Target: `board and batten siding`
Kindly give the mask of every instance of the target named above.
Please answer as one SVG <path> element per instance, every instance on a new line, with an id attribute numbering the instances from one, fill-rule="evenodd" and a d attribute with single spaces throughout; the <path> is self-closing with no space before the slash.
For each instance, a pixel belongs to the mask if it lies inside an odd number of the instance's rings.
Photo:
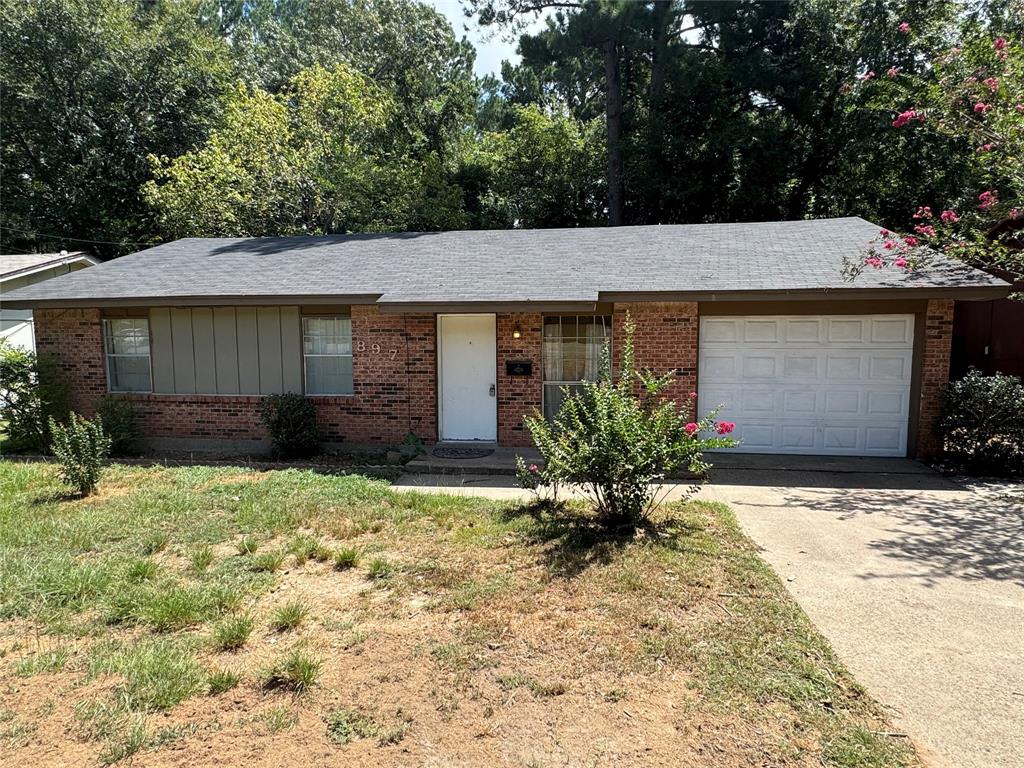
<path id="1" fill-rule="evenodd" d="M 299 307 L 277 307 L 151 308 L 149 312 L 152 349 L 153 392 L 167 394 L 269 394 L 303 391 L 302 327 Z"/>

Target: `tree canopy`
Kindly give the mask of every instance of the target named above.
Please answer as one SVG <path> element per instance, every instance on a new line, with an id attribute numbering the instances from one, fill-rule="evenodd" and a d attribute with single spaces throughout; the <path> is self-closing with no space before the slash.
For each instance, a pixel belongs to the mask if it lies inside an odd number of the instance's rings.
<path id="1" fill-rule="evenodd" d="M 470 22 L 518 40 L 521 62 L 503 65 L 501 76 L 474 77 L 474 50 L 435 9 L 414 0 L 31 0 L 7 3 L 0 38 L 0 105 L 2 109 L 0 251 L 26 251 L 92 244 L 104 256 L 185 235 L 246 235 L 703 222 L 860 215 L 895 231 L 922 226 L 917 210 L 956 210 L 959 218 L 934 244 L 975 263 L 1013 265 L 1021 187 L 1023 0 L 733 0 L 461 0 Z M 982 192 L 991 192 L 998 203 L 979 209 Z M 527 33 L 525 23 L 544 16 L 540 30 Z"/>

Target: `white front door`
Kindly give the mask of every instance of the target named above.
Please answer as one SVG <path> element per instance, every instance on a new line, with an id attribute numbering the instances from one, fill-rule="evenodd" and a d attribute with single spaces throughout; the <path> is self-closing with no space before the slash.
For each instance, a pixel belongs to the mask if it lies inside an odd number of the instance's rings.
<path id="1" fill-rule="evenodd" d="M 741 452 L 873 456 L 906 456 L 914 339 L 914 315 L 827 315 L 823 316 L 708 316 L 700 318 L 698 404 L 701 415 L 721 404 L 719 419 L 734 421 Z"/>
<path id="2" fill-rule="evenodd" d="M 494 314 L 459 314 L 455 315 L 438 315 L 440 435 L 442 440 L 464 441 L 469 440 L 494 442 L 497 438 L 496 353 L 496 318 Z"/>

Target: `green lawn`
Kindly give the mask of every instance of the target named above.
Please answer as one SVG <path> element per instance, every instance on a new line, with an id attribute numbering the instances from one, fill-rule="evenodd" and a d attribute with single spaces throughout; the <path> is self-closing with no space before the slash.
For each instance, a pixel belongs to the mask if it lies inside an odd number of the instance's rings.
<path id="1" fill-rule="evenodd" d="M 666 508 L 650 529 L 616 539 L 597 530 L 582 506 L 553 511 L 475 499 L 392 492 L 384 482 L 290 470 L 261 473 L 243 469 L 112 467 L 93 498 L 68 497 L 49 465 L 0 462 L 0 749 L 15 763 L 31 764 L 41 754 L 65 764 L 114 763 L 133 756 L 147 765 L 222 765 L 253 760 L 308 765 L 306 757 L 357 764 L 571 765 L 884 766 L 919 764 L 907 740 L 884 735 L 891 729 L 743 536 L 728 508 L 704 502 Z"/>

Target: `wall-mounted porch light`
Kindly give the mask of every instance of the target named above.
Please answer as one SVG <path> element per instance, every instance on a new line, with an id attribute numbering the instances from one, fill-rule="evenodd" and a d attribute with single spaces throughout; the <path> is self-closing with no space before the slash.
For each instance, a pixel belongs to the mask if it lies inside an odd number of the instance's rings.
<path id="1" fill-rule="evenodd" d="M 512 336 L 515 340 L 521 338 L 521 332 L 520 325 L 516 324 L 512 332 Z"/>

